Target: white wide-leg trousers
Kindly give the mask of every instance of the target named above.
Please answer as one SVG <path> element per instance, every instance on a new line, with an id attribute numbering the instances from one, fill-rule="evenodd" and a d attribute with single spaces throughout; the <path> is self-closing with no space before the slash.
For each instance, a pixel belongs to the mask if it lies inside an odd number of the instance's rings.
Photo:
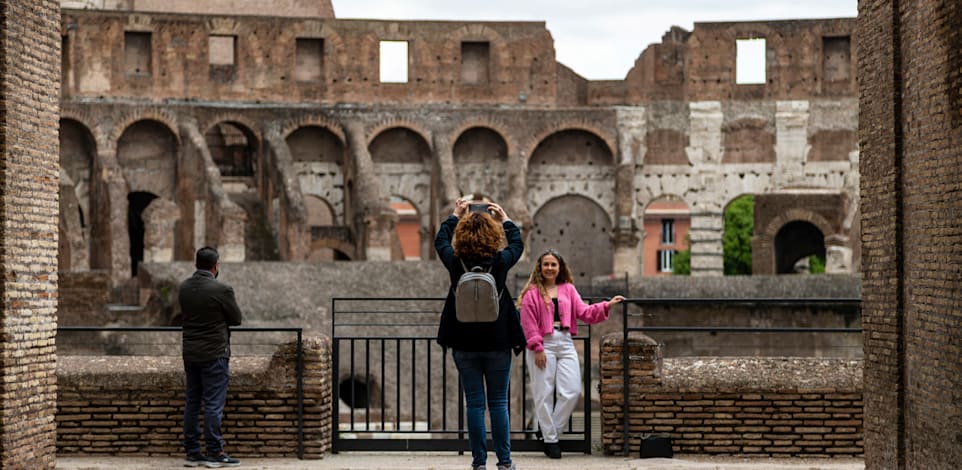
<path id="1" fill-rule="evenodd" d="M 567 423 L 580 397 L 582 389 L 582 379 L 578 355 L 569 332 L 555 330 L 553 334 L 544 337 L 543 344 L 547 361 L 544 369 L 538 368 L 534 363 L 535 352 L 526 349 L 526 361 L 531 380 L 531 386 L 535 415 L 545 443 L 557 443 L 562 430 Z"/>

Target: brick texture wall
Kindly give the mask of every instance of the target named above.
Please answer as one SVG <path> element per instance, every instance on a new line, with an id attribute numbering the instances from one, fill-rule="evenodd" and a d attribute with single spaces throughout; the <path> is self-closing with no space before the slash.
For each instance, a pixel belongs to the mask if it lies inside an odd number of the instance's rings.
<path id="1" fill-rule="evenodd" d="M 0 3 L 0 215 L 0 249 L 2 312 L 0 316 L 0 415 L 0 469 L 54 468 L 55 412 L 55 336 L 57 297 L 58 201 L 58 124 L 60 76 L 59 2 L 52 0 L 5 0 Z"/>
<path id="2" fill-rule="evenodd" d="M 671 435 L 675 452 L 687 454 L 741 455 L 789 457 L 859 456 L 863 454 L 862 425 L 862 361 L 848 360 L 785 358 L 690 358 L 662 359 L 661 346 L 645 335 L 629 337 L 628 443 L 629 455 L 637 456 L 640 451 L 640 437 L 650 434 Z M 621 335 L 609 335 L 602 341 L 601 360 L 602 441 L 605 453 L 619 455 L 625 450 L 622 352 Z"/>
<path id="3" fill-rule="evenodd" d="M 182 455 L 184 391 L 182 362 L 179 357 L 83 356 L 61 357 L 58 366 L 57 453 L 74 455 Z M 235 357 L 231 359 L 231 377 L 222 427 L 228 453 L 240 457 L 297 457 L 297 426 L 295 346 L 289 343 L 281 347 L 273 356 Z M 303 417 L 304 458 L 321 458 L 330 448 L 332 429 L 331 349 L 329 339 L 323 337 L 304 341 Z"/>
<path id="4" fill-rule="evenodd" d="M 867 469 L 957 468 L 962 458 L 962 432 L 958 427 L 962 397 L 962 367 L 958 332 L 962 326 L 959 291 L 962 287 L 957 268 L 961 261 L 958 215 L 962 209 L 962 201 L 957 195 L 962 179 L 958 170 L 962 165 L 962 82 L 962 13 L 957 2 L 933 0 L 914 1 L 866 0 L 859 2 L 858 36 L 861 43 L 874 45 L 859 55 L 860 98 L 859 124 L 863 248 L 863 318 L 866 370 L 865 436 Z"/>

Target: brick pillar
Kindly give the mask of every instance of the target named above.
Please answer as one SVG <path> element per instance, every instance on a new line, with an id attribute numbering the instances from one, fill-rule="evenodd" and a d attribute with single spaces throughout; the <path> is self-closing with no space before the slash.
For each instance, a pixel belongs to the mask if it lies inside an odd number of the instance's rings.
<path id="1" fill-rule="evenodd" d="M 605 335 L 602 341 L 600 360 L 600 400 L 602 404 L 601 424 L 602 428 L 602 446 L 606 455 L 623 455 L 625 447 L 624 432 L 625 403 L 624 388 L 623 333 Z M 646 403 L 644 391 L 652 389 L 661 384 L 662 348 L 655 340 L 641 333 L 633 332 L 628 336 L 628 401 L 629 405 L 628 428 L 628 454 L 636 456 L 640 453 L 640 431 L 631 431 L 644 425 L 642 417 Z"/>
<path id="2" fill-rule="evenodd" d="M 51 469 L 55 468 L 56 352 L 55 347 L 57 292 L 59 153 L 58 131 L 60 88 L 59 2 L 54 0 L 2 0 L 0 4 L 0 163 L 0 207 L 2 222 L 0 238 L 2 312 L 0 316 L 0 358 L 3 378 L 0 384 L 0 469 Z"/>

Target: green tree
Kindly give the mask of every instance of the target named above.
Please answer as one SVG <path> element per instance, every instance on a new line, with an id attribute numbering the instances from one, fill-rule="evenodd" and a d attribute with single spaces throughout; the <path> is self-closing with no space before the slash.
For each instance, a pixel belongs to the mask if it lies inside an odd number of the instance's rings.
<path id="1" fill-rule="evenodd" d="M 743 195 L 733 200 L 725 211 L 724 216 L 723 251 L 724 275 L 752 274 L 752 254 L 751 239 L 753 231 L 754 217 L 754 203 L 752 195 Z"/>
<path id="2" fill-rule="evenodd" d="M 690 275 L 691 270 L 690 267 L 690 238 L 686 235 L 685 240 L 685 244 L 688 248 L 677 251 L 672 260 L 672 271 L 673 275 Z"/>
<path id="3" fill-rule="evenodd" d="M 817 255 L 810 255 L 809 260 L 810 274 L 820 274 L 825 273 L 825 260 Z"/>

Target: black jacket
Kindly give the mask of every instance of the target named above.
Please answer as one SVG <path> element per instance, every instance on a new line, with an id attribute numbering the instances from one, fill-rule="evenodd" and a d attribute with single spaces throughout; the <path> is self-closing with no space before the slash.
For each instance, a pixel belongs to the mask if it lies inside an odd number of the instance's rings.
<path id="1" fill-rule="evenodd" d="M 183 331 L 182 335 L 184 360 L 192 362 L 205 362 L 230 356 L 230 333 L 228 327 L 240 325 L 242 321 L 242 314 L 236 303 L 233 289 L 228 285 L 218 282 L 210 271 L 198 270 L 179 286 L 179 300 L 183 322 Z"/>
<path id="2" fill-rule="evenodd" d="M 435 247 L 439 257 L 448 271 L 451 283 L 442 311 L 438 333 L 437 341 L 442 347 L 465 351 L 491 351 L 513 349 L 519 354 L 526 343 L 518 312 L 511 294 L 506 287 L 506 280 L 509 269 L 519 260 L 524 247 L 519 228 L 511 221 L 504 222 L 503 226 L 508 244 L 504 250 L 498 252 L 493 258 L 485 260 L 463 260 L 468 267 L 479 265 L 492 268 L 490 271 L 495 278 L 498 290 L 502 293 L 500 299 L 498 321 L 487 323 L 462 323 L 456 319 L 454 289 L 464 271 L 459 258 L 454 255 L 452 240 L 455 228 L 459 220 L 456 216 L 450 216 L 443 222 L 435 239 Z"/>

